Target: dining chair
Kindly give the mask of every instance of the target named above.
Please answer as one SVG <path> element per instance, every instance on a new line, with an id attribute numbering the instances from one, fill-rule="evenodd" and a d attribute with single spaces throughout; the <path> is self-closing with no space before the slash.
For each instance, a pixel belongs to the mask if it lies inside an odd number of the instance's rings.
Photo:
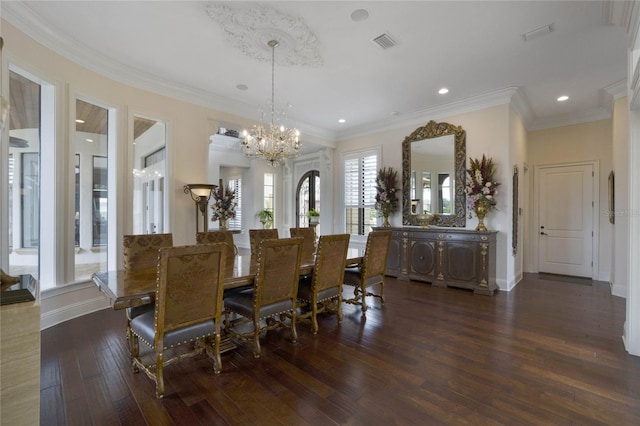
<path id="1" fill-rule="evenodd" d="M 291 341 L 297 341 L 296 324 L 297 295 L 300 269 L 302 238 L 289 238 L 287 239 L 266 239 L 261 242 L 258 248 L 257 270 L 252 289 L 233 293 L 225 297 L 224 303 L 225 309 L 225 331 L 229 332 L 230 336 L 245 342 L 253 342 L 254 348 L 254 356 L 259 358 L 261 351 L 259 339 L 261 332 L 271 330 L 278 327 L 291 329 Z M 253 330 L 238 333 L 237 329 L 248 323 L 253 323 Z M 229 319 L 232 312 L 240 317 L 231 322 Z"/>
<path id="2" fill-rule="evenodd" d="M 317 314 L 327 312 L 337 315 L 338 322 L 342 322 L 342 292 L 350 234 L 336 234 L 320 236 L 311 280 L 301 280 L 298 289 L 298 298 L 301 310 L 307 310 L 296 317 L 303 322 L 311 321 L 313 334 L 317 334 L 318 330 Z"/>
<path id="3" fill-rule="evenodd" d="M 173 247 L 172 233 L 165 233 L 163 234 L 145 234 L 123 235 L 123 268 L 126 272 L 145 270 L 155 270 L 157 267 L 160 248 Z M 132 319 L 146 312 L 153 311 L 154 307 L 153 303 L 146 303 L 139 306 L 131 307 L 126 309 L 127 322 L 126 327 L 126 333 L 131 346 L 131 340 L 130 323 Z"/>
<path id="4" fill-rule="evenodd" d="M 313 263 L 315 258 L 316 250 L 316 238 L 315 229 L 311 227 L 301 227 L 297 228 L 290 228 L 290 237 L 303 237 L 302 254 L 302 263 Z"/>
<path id="5" fill-rule="evenodd" d="M 227 252 L 226 244 L 221 243 L 161 248 L 158 261 L 157 284 L 155 309 L 138 316 L 131 321 L 132 340 L 131 353 L 135 371 L 142 369 L 156 384 L 156 398 L 164 397 L 164 367 L 185 357 L 197 355 L 206 352 L 213 360 L 215 374 L 221 371 L 220 345 L 221 317 L 222 312 L 225 259 Z M 155 356 L 144 357 L 140 355 L 139 340 L 150 347 Z M 179 351 L 176 347 L 195 341 L 194 347 L 187 351 Z"/>
<path id="6" fill-rule="evenodd" d="M 345 268 L 344 285 L 349 285 L 354 287 L 354 297 L 349 299 L 343 299 L 347 303 L 361 306 L 362 316 L 366 316 L 367 305 L 365 300 L 366 296 L 372 296 L 380 299 L 382 304 L 384 304 L 384 275 L 386 270 L 388 251 L 392 233 L 389 229 L 369 232 L 362 262 L 358 265 Z M 379 284 L 380 289 L 378 294 L 368 291 L 371 287 Z"/>
<path id="7" fill-rule="evenodd" d="M 237 247 L 235 246 L 232 232 L 227 230 L 218 230 L 220 231 L 200 232 L 196 233 L 196 243 L 200 244 L 223 243 L 227 243 L 227 252 L 225 270 L 226 277 L 232 276 L 233 274 L 235 258 L 238 253 Z"/>
<path id="8" fill-rule="evenodd" d="M 267 239 L 277 239 L 279 238 L 277 229 L 249 229 L 250 249 L 250 271 L 254 271 L 257 265 L 258 253 L 259 246 L 262 240 Z"/>

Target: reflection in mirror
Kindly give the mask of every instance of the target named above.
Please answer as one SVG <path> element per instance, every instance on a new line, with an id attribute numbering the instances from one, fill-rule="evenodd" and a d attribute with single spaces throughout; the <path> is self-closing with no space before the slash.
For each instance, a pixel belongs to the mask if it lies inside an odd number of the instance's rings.
<path id="1" fill-rule="evenodd" d="M 425 126 L 417 129 L 403 140 L 403 225 L 419 225 L 416 215 L 423 214 L 433 214 L 432 224 L 440 226 L 466 226 L 466 211 L 464 194 L 466 153 L 466 132 L 459 126 L 454 126 L 447 123 L 438 123 L 431 121 Z M 416 191 L 416 176 L 420 176 L 421 194 Z"/>
<path id="2" fill-rule="evenodd" d="M 134 116 L 134 138 L 133 199 L 133 234 L 144 234 L 163 233 L 167 232 L 165 209 L 166 201 L 165 181 L 166 173 L 166 126 L 164 121 L 136 116 Z"/>

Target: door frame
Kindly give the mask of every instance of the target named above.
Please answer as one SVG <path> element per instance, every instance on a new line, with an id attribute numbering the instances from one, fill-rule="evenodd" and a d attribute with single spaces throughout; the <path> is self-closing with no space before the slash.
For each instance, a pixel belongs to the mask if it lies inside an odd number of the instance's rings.
<path id="1" fill-rule="evenodd" d="M 591 278 L 595 280 L 599 279 L 599 256 L 600 206 L 599 196 L 600 192 L 600 183 L 599 160 L 591 161 L 543 164 L 534 166 L 533 191 L 533 218 L 530 231 L 532 236 L 532 262 L 533 272 L 539 273 L 539 258 L 540 236 L 539 232 L 540 222 L 540 215 L 539 211 L 540 205 L 540 178 L 542 170 L 555 168 L 577 166 L 591 165 L 593 168 L 593 204 L 593 223 L 592 256 L 593 265 Z"/>

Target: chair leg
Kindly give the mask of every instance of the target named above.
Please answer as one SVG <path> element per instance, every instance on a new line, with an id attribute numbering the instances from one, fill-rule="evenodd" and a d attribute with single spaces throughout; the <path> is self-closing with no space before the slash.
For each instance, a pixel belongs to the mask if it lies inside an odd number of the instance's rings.
<path id="1" fill-rule="evenodd" d="M 221 370 L 222 365 L 221 364 L 220 348 L 221 340 L 220 331 L 219 329 L 216 333 L 214 341 L 214 373 L 219 374 Z"/>
<path id="2" fill-rule="evenodd" d="M 163 353 L 157 353 L 156 356 L 156 396 L 158 399 L 163 398 L 164 394 L 164 390 L 163 369 Z"/>
<path id="3" fill-rule="evenodd" d="M 291 316 L 291 322 L 292 342 L 296 343 L 297 339 L 296 320 L 296 309 L 293 309 Z M 316 309 L 315 305 L 313 309 Z M 314 319 L 315 321 L 315 317 L 314 315 Z"/>
<path id="4" fill-rule="evenodd" d="M 312 312 L 312 317 L 311 315 L 312 321 L 312 330 L 313 334 L 317 334 L 319 327 L 318 328 L 317 315 L 317 301 L 313 301 Z"/>
<path id="5" fill-rule="evenodd" d="M 359 289 L 361 304 L 362 317 L 366 316 L 366 312 L 368 308 L 367 304 L 366 303 L 366 288 L 363 283 L 360 288 L 355 287 Z"/>
<path id="6" fill-rule="evenodd" d="M 342 322 L 343 321 L 342 306 L 342 299 L 341 294 L 339 294 L 337 300 L 337 306 L 336 306 L 338 322 Z"/>
<path id="7" fill-rule="evenodd" d="M 259 318 L 254 318 L 254 356 L 255 358 L 259 358 L 261 353 L 260 342 L 259 344 L 260 328 L 260 322 Z"/>
<path id="8" fill-rule="evenodd" d="M 136 361 L 139 357 L 139 341 L 137 336 L 129 328 L 128 332 L 129 332 L 130 356 L 132 364 L 132 368 L 134 373 L 139 373 L 139 368 Z"/>

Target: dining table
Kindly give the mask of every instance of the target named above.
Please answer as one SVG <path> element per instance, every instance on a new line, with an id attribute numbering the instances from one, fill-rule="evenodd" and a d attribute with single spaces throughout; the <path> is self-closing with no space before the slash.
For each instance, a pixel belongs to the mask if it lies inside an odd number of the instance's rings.
<path id="1" fill-rule="evenodd" d="M 113 309 L 118 310 L 140 306 L 155 302 L 157 268 L 151 268 L 136 271 L 112 270 L 96 272 L 92 276 L 92 280 L 105 295 L 109 297 Z M 236 255 L 233 271 L 226 271 L 224 282 L 224 291 L 244 287 L 252 287 L 256 273 L 255 266 L 251 267 L 251 255 Z M 350 248 L 347 255 L 347 265 L 352 265 L 362 262 L 363 249 Z M 300 276 L 309 276 L 313 271 L 314 263 L 302 262 L 300 269 Z"/>

